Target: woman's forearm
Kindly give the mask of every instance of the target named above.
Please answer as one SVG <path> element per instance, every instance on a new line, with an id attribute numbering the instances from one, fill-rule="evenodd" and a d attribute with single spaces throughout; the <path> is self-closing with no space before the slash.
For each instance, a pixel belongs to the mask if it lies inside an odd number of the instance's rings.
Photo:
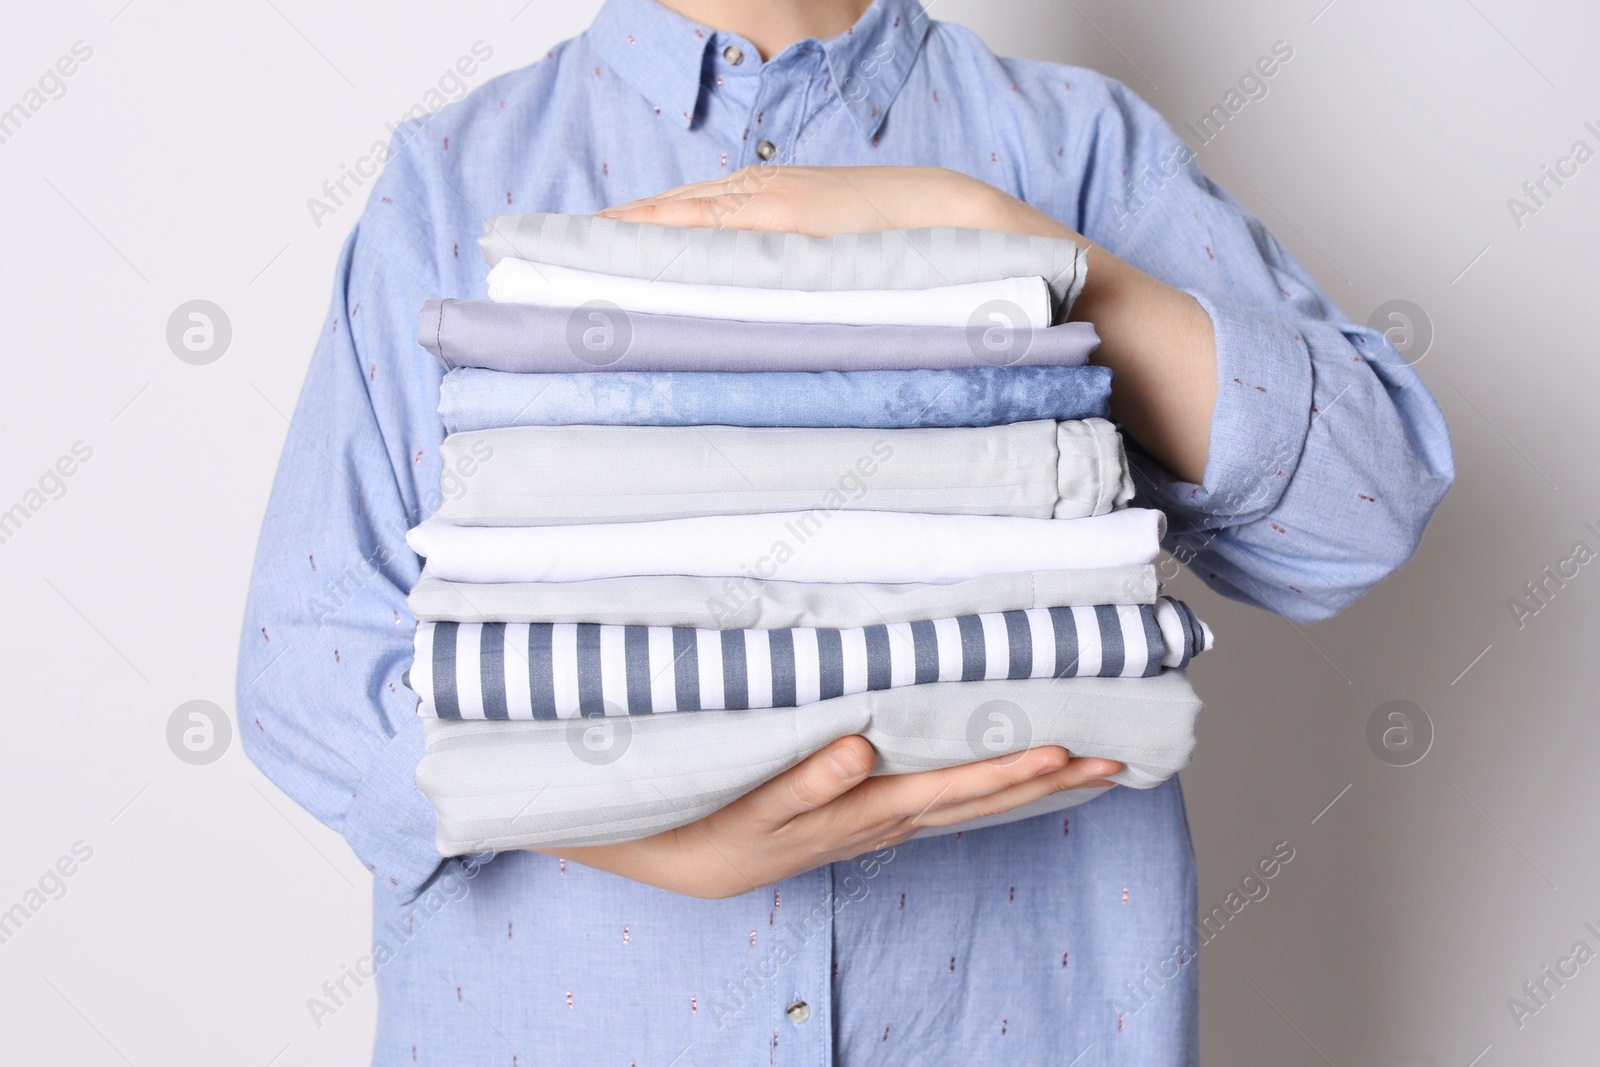
<path id="1" fill-rule="evenodd" d="M 934 226 L 952 226 L 1011 231 L 1071 240 L 1089 247 L 1088 283 L 1075 305 L 1074 317 L 1092 322 L 1103 340 L 1095 360 L 1115 371 L 1111 409 L 1131 437 L 1178 479 L 1201 483 L 1208 456 L 1209 428 L 1217 392 L 1217 366 L 1213 322 L 1199 303 L 1121 260 L 1045 214 L 979 179 L 939 167 L 761 167 L 746 168 L 725 178 L 688 185 L 600 212 L 602 216 L 661 225 L 715 226 L 796 232 L 819 238 L 843 232 Z"/>
<path id="2" fill-rule="evenodd" d="M 1072 318 L 1093 323 L 1102 340 L 1094 361 L 1114 370 L 1112 412 L 1133 439 L 1178 478 L 1202 484 L 1209 450 L 1210 424 L 1217 394 L 1217 360 L 1213 325 L 1208 314 L 1194 299 L 1148 275 L 1032 207 L 1000 193 L 996 224 L 1005 229 L 1067 239 L 1089 244 L 1086 286 L 1074 305 Z"/>

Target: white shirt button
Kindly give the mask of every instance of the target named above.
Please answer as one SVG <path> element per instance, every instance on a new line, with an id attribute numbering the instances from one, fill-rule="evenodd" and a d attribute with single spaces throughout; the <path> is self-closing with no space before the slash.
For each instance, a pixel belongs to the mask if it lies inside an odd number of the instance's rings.
<path id="1" fill-rule="evenodd" d="M 733 66 L 738 66 L 743 62 L 744 55 L 741 49 L 736 45 L 729 44 L 722 52 L 723 57 L 727 63 Z"/>
<path id="2" fill-rule="evenodd" d="M 795 1001 L 786 1008 L 786 1014 L 790 1021 L 797 1025 L 802 1024 L 810 1018 L 810 1007 L 805 1001 Z"/>
<path id="3" fill-rule="evenodd" d="M 766 161 L 770 161 L 776 156 L 776 147 L 771 141 L 763 139 L 759 141 L 756 147 L 756 153 L 761 160 Z"/>

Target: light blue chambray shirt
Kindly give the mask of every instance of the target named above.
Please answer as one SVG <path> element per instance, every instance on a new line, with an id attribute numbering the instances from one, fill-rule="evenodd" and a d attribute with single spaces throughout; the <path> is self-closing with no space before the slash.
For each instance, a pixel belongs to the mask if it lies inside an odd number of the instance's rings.
<path id="1" fill-rule="evenodd" d="M 692 24 L 651 0 L 610 0 L 587 33 L 402 133 L 339 262 L 330 313 L 311 364 L 265 516 L 242 641 L 237 717 L 250 757 L 291 796 L 344 836 L 375 875 L 375 954 L 356 969 L 379 988 L 377 1065 L 624 1065 L 1187 1064 L 1196 1062 L 1196 955 L 1211 928 L 1195 914 L 1195 873 L 1179 785 L 1115 791 L 1079 809 L 987 830 L 917 841 L 717 903 L 686 899 L 537 854 L 442 861 L 433 848 L 433 815 L 412 782 L 422 743 L 415 696 L 403 686 L 413 624 L 404 601 L 421 568 L 402 535 L 439 504 L 439 364 L 415 342 L 417 309 L 429 297 L 482 297 L 487 274 L 474 241 L 489 215 L 538 211 L 583 213 L 756 163 L 761 143 L 796 164 L 938 164 L 977 176 L 1027 201 L 1200 301 L 1216 323 L 1220 386 L 1204 486 L 1184 483 L 1139 459 L 1140 501 L 1172 516 L 1168 546 L 1215 588 L 1304 622 L 1339 610 L 1408 558 L 1453 472 L 1445 424 L 1415 375 L 1381 335 L 1346 321 L 1264 228 L 1196 170 L 1169 125 L 1123 86 L 1087 70 L 996 58 L 967 30 L 928 19 L 914 0 L 878 0 L 846 35 L 797 43 L 765 63 L 750 42 Z M 351 978 L 306 1006 L 314 1016 L 358 991 Z"/>

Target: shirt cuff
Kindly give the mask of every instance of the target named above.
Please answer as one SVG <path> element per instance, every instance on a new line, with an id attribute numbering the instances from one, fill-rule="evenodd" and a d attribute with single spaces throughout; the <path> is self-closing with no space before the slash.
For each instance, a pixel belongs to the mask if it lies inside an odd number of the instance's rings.
<path id="1" fill-rule="evenodd" d="M 380 885 L 402 903 L 410 903 L 434 876 L 443 861 L 434 845 L 435 812 L 414 785 L 415 770 L 423 752 L 423 733 L 418 722 L 409 722 L 373 755 L 357 786 L 355 797 L 342 825 L 343 836 Z"/>
<path id="2" fill-rule="evenodd" d="M 1229 301 L 1185 289 L 1211 317 L 1214 328 L 1218 370 L 1218 391 L 1210 428 L 1209 448 L 1203 486 L 1177 479 L 1145 456 L 1138 485 L 1155 506 L 1169 512 L 1173 533 L 1245 523 L 1264 516 L 1277 505 L 1298 464 L 1311 423 L 1313 374 L 1310 351 L 1299 328 Z"/>

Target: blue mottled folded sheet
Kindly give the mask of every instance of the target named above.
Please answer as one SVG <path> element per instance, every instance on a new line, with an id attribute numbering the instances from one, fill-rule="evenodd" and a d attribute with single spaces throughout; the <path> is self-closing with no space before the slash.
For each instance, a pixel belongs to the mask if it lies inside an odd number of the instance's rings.
<path id="1" fill-rule="evenodd" d="M 584 425 L 909 428 L 990 426 L 1037 420 L 1077 420 L 1108 416 L 1112 372 L 1103 366 L 978 368 L 906 371 L 581 373 L 522 374 L 467 368 L 448 371 L 442 383 L 439 413 L 450 433 L 514 426 Z"/>

